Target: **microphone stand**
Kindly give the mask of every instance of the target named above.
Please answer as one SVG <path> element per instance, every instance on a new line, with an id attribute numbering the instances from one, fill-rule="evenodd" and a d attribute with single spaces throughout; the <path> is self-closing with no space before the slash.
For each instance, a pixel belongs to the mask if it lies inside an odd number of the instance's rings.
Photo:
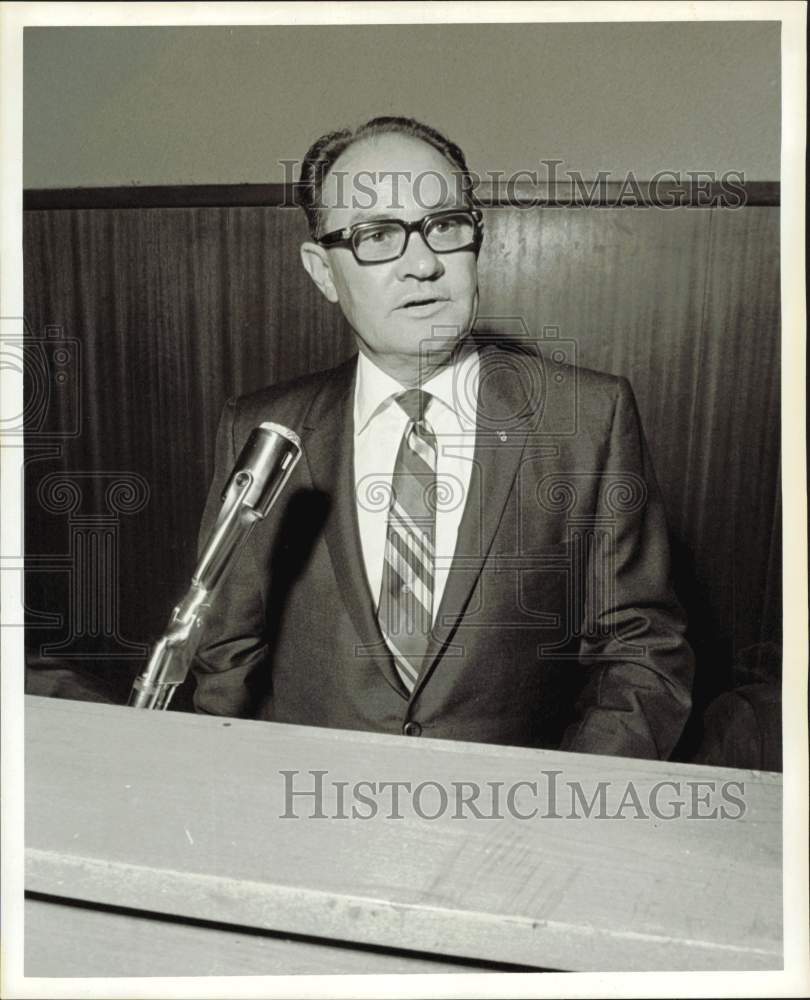
<path id="1" fill-rule="evenodd" d="M 143 672 L 134 682 L 128 704 L 132 707 L 161 710 L 166 709 L 178 685 L 185 680 L 200 642 L 205 622 L 219 588 L 256 523 L 265 517 L 281 491 L 300 456 L 300 441 L 293 431 L 279 425 L 266 423 L 253 431 L 235 466 L 225 490 L 222 508 L 193 575 L 188 592 L 172 613 L 166 631 L 157 643 Z"/>

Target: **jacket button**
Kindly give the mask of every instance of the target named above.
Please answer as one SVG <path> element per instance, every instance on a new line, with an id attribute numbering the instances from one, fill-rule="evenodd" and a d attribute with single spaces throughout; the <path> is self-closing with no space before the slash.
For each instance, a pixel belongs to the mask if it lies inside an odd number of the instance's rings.
<path id="1" fill-rule="evenodd" d="M 403 726 L 403 734 L 407 736 L 419 736 L 423 730 L 421 726 L 418 722 L 410 721 Z"/>

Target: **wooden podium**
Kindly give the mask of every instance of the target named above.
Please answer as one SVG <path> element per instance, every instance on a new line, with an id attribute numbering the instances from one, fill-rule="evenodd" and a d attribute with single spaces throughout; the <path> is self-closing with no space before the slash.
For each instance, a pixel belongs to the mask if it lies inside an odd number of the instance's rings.
<path id="1" fill-rule="evenodd" d="M 26 699 L 26 976 L 186 976 L 361 972 L 441 972 L 503 969 L 592 970 L 746 970 L 782 968 L 781 776 L 775 774 L 283 725 L 30 697 Z"/>

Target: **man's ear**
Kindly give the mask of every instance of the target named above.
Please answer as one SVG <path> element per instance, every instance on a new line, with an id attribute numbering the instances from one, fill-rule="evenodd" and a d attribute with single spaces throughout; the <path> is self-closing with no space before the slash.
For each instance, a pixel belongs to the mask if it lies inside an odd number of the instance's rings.
<path id="1" fill-rule="evenodd" d="M 338 303 L 338 296 L 326 250 L 314 242 L 305 242 L 301 245 L 300 252 L 302 264 L 309 275 L 321 292 L 330 302 Z"/>

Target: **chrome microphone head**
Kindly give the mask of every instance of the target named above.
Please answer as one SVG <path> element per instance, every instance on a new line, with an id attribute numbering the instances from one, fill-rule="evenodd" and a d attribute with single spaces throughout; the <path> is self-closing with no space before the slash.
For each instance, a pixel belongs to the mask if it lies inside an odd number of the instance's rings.
<path id="1" fill-rule="evenodd" d="M 239 456 L 223 493 L 223 499 L 234 486 L 242 493 L 241 505 L 251 508 L 259 518 L 264 518 L 269 512 L 301 455 L 301 443 L 297 434 L 285 426 L 266 421 L 253 430 Z"/>

